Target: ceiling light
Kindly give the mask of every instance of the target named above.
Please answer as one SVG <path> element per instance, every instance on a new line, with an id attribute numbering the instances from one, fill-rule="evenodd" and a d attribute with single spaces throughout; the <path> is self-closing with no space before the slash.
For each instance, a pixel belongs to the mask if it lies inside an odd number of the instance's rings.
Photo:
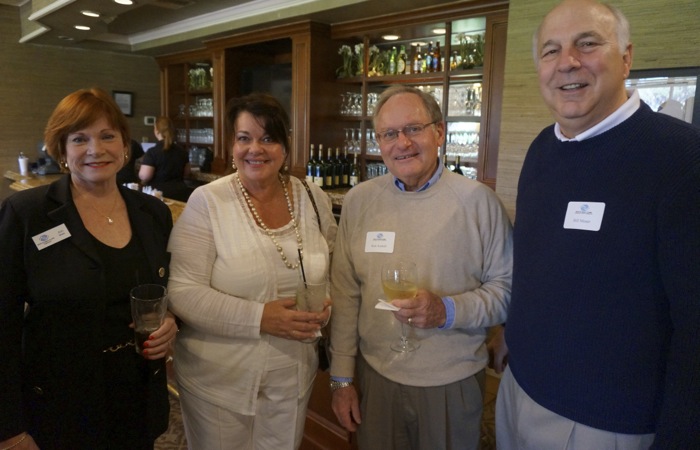
<path id="1" fill-rule="evenodd" d="M 79 25 L 75 25 L 74 28 L 78 30 L 87 31 L 89 31 L 91 28 L 89 26 Z"/>
<path id="2" fill-rule="evenodd" d="M 82 14 L 89 17 L 93 17 L 95 18 L 100 17 L 100 13 L 88 10 L 82 10 L 81 13 Z"/>
<path id="3" fill-rule="evenodd" d="M 437 34 L 439 35 L 447 33 L 445 28 L 436 28 L 431 31 L 435 34 Z"/>
<path id="4" fill-rule="evenodd" d="M 114 0 L 114 2 L 121 5 L 125 5 L 130 6 L 128 5 L 132 5 L 135 3 L 131 0 Z"/>
<path id="5" fill-rule="evenodd" d="M 384 35 L 381 37 L 385 40 L 389 41 L 393 41 L 398 40 L 400 36 L 396 35 Z"/>
<path id="6" fill-rule="evenodd" d="M 418 41 L 416 42 L 412 42 L 411 45 L 415 47 L 416 46 L 424 46 L 428 44 L 426 42 Z"/>

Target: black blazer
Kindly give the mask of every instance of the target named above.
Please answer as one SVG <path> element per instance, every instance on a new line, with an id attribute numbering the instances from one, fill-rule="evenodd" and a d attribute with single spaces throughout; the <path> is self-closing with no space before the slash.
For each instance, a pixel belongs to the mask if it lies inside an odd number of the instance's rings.
<path id="1" fill-rule="evenodd" d="M 92 237 L 83 225 L 70 193 L 70 176 L 65 176 L 52 184 L 16 193 L 4 201 L 0 210 L 0 367 L 0 441 L 40 425 L 38 433 L 59 436 L 79 418 L 81 431 L 88 429 L 96 441 L 87 436 L 74 448 L 96 448 L 104 422 L 109 419 L 102 397 L 104 392 L 102 322 L 105 310 L 106 287 L 104 269 Z M 172 226 L 172 215 L 165 204 L 153 197 L 120 187 L 134 232 L 144 247 L 153 282 L 167 286 L 169 259 L 167 243 Z M 147 425 L 147 432 L 155 438 L 167 429 L 169 407 L 164 364 L 162 360 L 148 363 L 151 368 L 144 380 L 148 393 L 148 416 L 133 419 Z M 32 238 L 63 224 L 72 236 L 39 251 Z M 41 447 L 61 448 L 66 445 L 48 443 Z M 136 356 L 133 348 L 122 350 Z M 29 306 L 25 316 L 25 301 Z"/>

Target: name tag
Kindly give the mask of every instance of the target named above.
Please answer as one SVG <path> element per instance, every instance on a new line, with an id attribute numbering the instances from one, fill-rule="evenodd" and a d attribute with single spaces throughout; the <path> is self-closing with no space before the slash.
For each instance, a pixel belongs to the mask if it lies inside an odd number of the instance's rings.
<path id="1" fill-rule="evenodd" d="M 568 205 L 563 225 L 565 229 L 572 229 L 592 231 L 599 231 L 601 227 L 603 217 L 605 208 L 605 203 L 599 202 L 569 202 Z"/>
<path id="2" fill-rule="evenodd" d="M 36 246 L 38 250 L 42 250 L 50 246 L 70 237 L 71 235 L 64 223 L 60 225 L 55 227 L 37 235 L 33 236 L 32 239 Z"/>
<path id="3" fill-rule="evenodd" d="M 365 247 L 365 253 L 375 252 L 382 253 L 393 253 L 395 237 L 395 232 L 379 231 L 367 232 Z"/>

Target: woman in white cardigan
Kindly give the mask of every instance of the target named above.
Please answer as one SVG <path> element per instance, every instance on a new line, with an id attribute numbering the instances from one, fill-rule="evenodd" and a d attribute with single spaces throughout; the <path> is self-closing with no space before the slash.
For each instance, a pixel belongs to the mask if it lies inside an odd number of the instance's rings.
<path id="1" fill-rule="evenodd" d="M 300 273 L 300 257 L 307 280 L 326 279 L 337 228 L 332 212 L 330 199 L 317 187 L 311 184 L 308 191 L 297 178 L 287 176 L 285 164 L 290 145 L 288 116 L 278 101 L 266 94 L 253 94 L 231 101 L 226 119 L 231 130 L 234 173 L 197 189 L 190 198 L 172 233 L 169 246 L 172 256 L 169 289 L 172 310 L 182 322 L 175 349 L 175 367 L 189 449 L 296 449 L 301 443 L 307 405 L 318 363 L 316 344 L 301 341 L 312 340 L 329 319 L 330 307 L 316 313 L 296 311 L 294 296 Z"/>

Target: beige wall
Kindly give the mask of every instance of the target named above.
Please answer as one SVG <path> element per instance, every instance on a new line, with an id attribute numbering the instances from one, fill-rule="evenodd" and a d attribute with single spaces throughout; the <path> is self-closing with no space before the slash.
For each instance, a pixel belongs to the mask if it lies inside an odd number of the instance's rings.
<path id="1" fill-rule="evenodd" d="M 49 116 L 60 99 L 69 93 L 81 88 L 97 86 L 110 92 L 114 90 L 134 92 L 134 117 L 129 119 L 132 133 L 138 141 L 143 135 L 153 139 L 152 128 L 143 125 L 143 115 L 156 115 L 160 113 L 159 69 L 153 58 L 140 56 L 31 45 L 18 43 L 20 36 L 19 8 L 0 5 L 0 168 L 16 168 L 18 152 L 23 151 L 33 160 L 36 156 L 38 142 L 42 140 L 44 127 Z"/>
<path id="2" fill-rule="evenodd" d="M 530 143 L 541 129 L 554 122 L 539 95 L 531 49 L 531 38 L 542 17 L 558 2 L 551 0 L 510 0 L 506 68 L 497 183 L 497 191 L 513 218 L 517 191 L 517 182 L 524 157 Z M 662 0 L 613 0 L 609 2 L 621 9 L 630 20 L 633 46 L 633 69 L 662 68 L 700 66 L 700 0 L 676 0 L 669 2 Z"/>

